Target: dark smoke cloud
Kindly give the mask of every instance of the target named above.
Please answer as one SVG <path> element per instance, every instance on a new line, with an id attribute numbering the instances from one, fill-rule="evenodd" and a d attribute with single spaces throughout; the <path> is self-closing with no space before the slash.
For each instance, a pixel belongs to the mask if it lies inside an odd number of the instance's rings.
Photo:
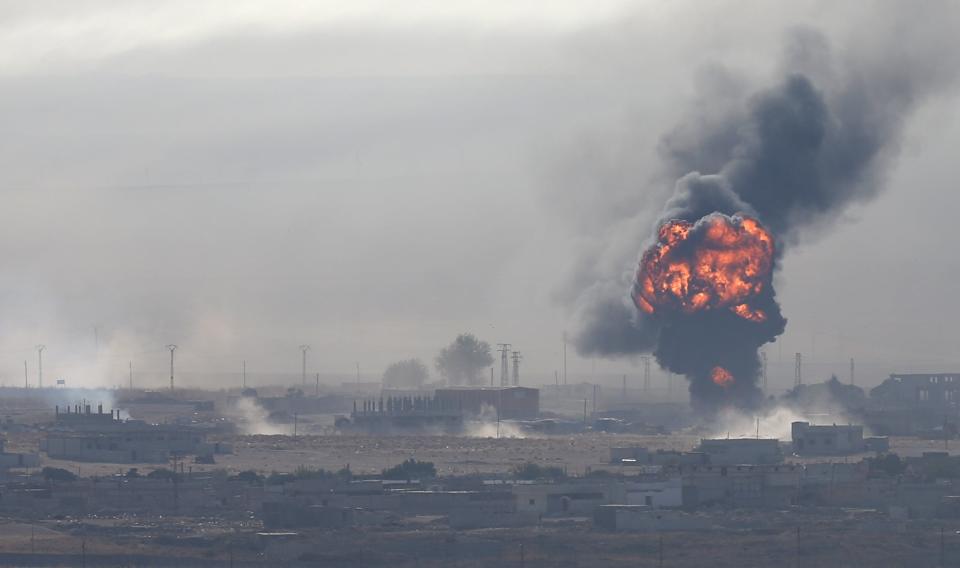
<path id="1" fill-rule="evenodd" d="M 883 175 L 896 152 L 905 117 L 920 101 L 953 78 L 946 63 L 932 64 L 928 57 L 938 57 L 935 50 L 919 50 L 917 66 L 901 57 L 900 67 L 881 64 L 891 46 L 868 45 L 835 55 L 825 37 L 814 30 L 802 29 L 791 32 L 777 79 L 769 86 L 730 105 L 737 92 L 732 75 L 716 67 L 703 86 L 717 89 L 719 114 L 709 106 L 712 89 L 702 93 L 690 116 L 662 138 L 660 151 L 665 171 L 682 174 L 652 231 L 672 218 L 694 222 L 714 212 L 755 216 L 776 236 L 778 261 L 784 248 L 817 229 L 826 228 L 849 204 L 873 198 L 883 188 Z M 754 382 L 759 367 L 757 349 L 783 332 L 784 324 L 771 286 L 763 301 L 772 316 L 763 326 L 747 322 L 724 310 L 667 318 L 639 314 L 626 295 L 626 286 L 618 295 L 581 298 L 576 346 L 583 355 L 620 356 L 653 351 L 662 367 L 690 377 L 693 402 L 715 407 L 721 393 L 737 405 L 749 406 L 760 398 Z M 739 379 L 731 391 L 723 391 L 709 380 L 709 368 L 721 362 Z M 637 244 L 637 251 L 646 250 L 652 241 Z M 636 264 L 624 273 L 633 274 Z"/>

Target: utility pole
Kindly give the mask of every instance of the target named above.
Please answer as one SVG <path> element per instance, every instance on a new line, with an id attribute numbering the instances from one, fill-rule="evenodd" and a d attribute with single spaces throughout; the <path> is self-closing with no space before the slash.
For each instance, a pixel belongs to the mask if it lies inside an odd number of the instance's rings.
<path id="1" fill-rule="evenodd" d="M 795 387 L 803 384 L 802 373 L 802 354 L 799 352 L 795 352 L 795 380 L 794 385 Z"/>
<path id="2" fill-rule="evenodd" d="M 767 356 L 765 351 L 760 351 L 761 375 L 761 382 L 763 391 L 766 392 L 768 385 L 767 362 Z"/>
<path id="3" fill-rule="evenodd" d="M 850 358 L 850 368 L 849 373 L 850 383 L 851 385 L 855 385 L 855 363 L 854 358 Z"/>
<path id="4" fill-rule="evenodd" d="M 508 386 L 509 382 L 508 362 L 508 354 L 510 351 L 511 344 L 502 343 L 498 343 L 498 351 L 501 355 L 501 363 L 500 386 L 503 387 Z"/>
<path id="5" fill-rule="evenodd" d="M 245 389 L 247 388 L 246 365 L 246 360 L 242 360 L 242 388 Z"/>
<path id="6" fill-rule="evenodd" d="M 566 385 L 568 384 L 567 369 L 567 334 L 565 331 L 563 334 L 563 384 Z"/>
<path id="7" fill-rule="evenodd" d="M 317 397 L 319 397 L 320 385 L 320 374 L 318 371 L 316 374 L 316 388 L 315 393 Z"/>
<path id="8" fill-rule="evenodd" d="M 36 346 L 38 354 L 38 388 L 43 388 L 42 358 L 42 353 L 45 349 L 45 346 L 41 344 Z"/>
<path id="9" fill-rule="evenodd" d="M 306 363 L 307 353 L 310 349 L 310 345 L 305 344 L 298 346 L 302 353 L 302 386 L 306 386 Z"/>
<path id="10" fill-rule="evenodd" d="M 28 377 L 28 369 L 27 362 L 25 359 L 24 364 L 24 380 L 25 378 L 24 388 L 27 389 L 29 388 Z"/>
<path id="11" fill-rule="evenodd" d="M 519 386 L 519 364 L 522 357 L 521 352 L 517 351 L 512 352 L 513 368 L 513 373 L 512 382 L 513 386 Z"/>
<path id="12" fill-rule="evenodd" d="M 360 363 L 356 361 L 356 382 L 359 387 L 360 379 Z"/>
<path id="13" fill-rule="evenodd" d="M 165 347 L 170 351 L 170 388 L 171 392 L 174 391 L 174 353 L 178 347 L 177 345 L 173 344 L 169 344 Z"/>
<path id="14" fill-rule="evenodd" d="M 129 389 L 133 391 L 133 374 L 132 361 L 129 361 L 128 365 L 129 367 Z"/>
<path id="15" fill-rule="evenodd" d="M 650 358 L 651 357 L 647 356 L 642 357 L 644 372 L 644 377 L 643 388 L 645 393 L 649 391 L 650 385 Z"/>

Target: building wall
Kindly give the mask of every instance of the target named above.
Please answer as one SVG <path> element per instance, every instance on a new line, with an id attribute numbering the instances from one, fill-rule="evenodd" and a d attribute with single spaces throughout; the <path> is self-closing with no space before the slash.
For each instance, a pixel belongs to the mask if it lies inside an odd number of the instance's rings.
<path id="1" fill-rule="evenodd" d="M 843 425 L 811 425 L 806 422 L 793 422 L 792 427 L 792 439 L 794 451 L 799 454 L 816 455 L 838 455 L 856 453 L 865 451 L 862 426 Z"/>
<path id="2" fill-rule="evenodd" d="M 447 408 L 460 408 L 465 414 L 480 415 L 485 412 L 485 407 L 492 409 L 495 413 L 498 408 L 501 419 L 536 419 L 539 415 L 539 389 L 523 387 L 509 387 L 503 388 L 494 387 L 490 388 L 456 388 L 436 389 L 435 396 Z"/>
<path id="3" fill-rule="evenodd" d="M 680 476 L 659 481 L 633 482 L 624 483 L 625 503 L 629 505 L 645 505 L 656 509 L 663 508 L 678 508 L 683 506 L 682 483 Z"/>
<path id="4" fill-rule="evenodd" d="M 707 454 L 709 463 L 715 465 L 764 464 L 774 464 L 783 462 L 783 455 L 780 449 L 779 440 L 773 439 L 761 439 L 745 438 L 743 439 L 706 439 L 701 441 L 699 451 Z"/>

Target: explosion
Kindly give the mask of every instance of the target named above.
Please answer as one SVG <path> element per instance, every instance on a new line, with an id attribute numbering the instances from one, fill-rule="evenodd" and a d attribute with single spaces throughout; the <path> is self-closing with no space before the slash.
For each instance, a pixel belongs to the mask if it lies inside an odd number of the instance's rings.
<path id="1" fill-rule="evenodd" d="M 766 312 L 752 305 L 752 300 L 761 294 L 770 278 L 774 255 L 773 236 L 757 221 L 751 217 L 715 214 L 702 219 L 696 226 L 702 237 L 694 242 L 690 237 L 693 224 L 682 220 L 671 220 L 662 225 L 658 232 L 658 241 L 643 254 L 633 292 L 634 303 L 641 310 L 651 315 L 660 312 L 679 312 L 687 314 L 700 311 L 726 309 L 747 320 L 760 323 L 766 320 Z"/>
<path id="2" fill-rule="evenodd" d="M 682 219 L 668 219 L 660 224 L 655 241 L 642 255 L 634 280 L 631 297 L 640 315 L 656 325 L 658 334 L 655 356 L 664 368 L 688 376 L 693 404 L 706 413 L 711 413 L 723 406 L 753 407 L 763 399 L 756 385 L 759 364 L 757 349 L 783 331 L 785 323 L 775 299 L 772 278 L 777 255 L 773 234 L 755 218 L 744 214 L 729 215 L 712 211 L 695 222 Z"/>
<path id="3" fill-rule="evenodd" d="M 772 278 L 786 244 L 798 242 L 810 229 L 823 230 L 850 205 L 875 197 L 883 187 L 883 174 L 895 153 L 905 117 L 925 96 L 943 88 L 945 76 L 955 77 L 957 66 L 937 51 L 923 54 L 901 72 L 884 63 L 890 52 L 902 55 L 901 40 L 877 60 L 861 58 L 872 51 L 855 50 L 833 53 L 825 36 L 808 30 L 790 35 L 778 75 L 755 91 L 731 94 L 725 83 L 710 81 L 689 114 L 661 138 L 662 174 L 679 176 L 652 229 L 652 239 L 641 247 L 639 266 L 622 265 L 634 273 L 629 289 L 623 290 L 621 264 L 609 274 L 603 273 L 606 262 L 585 262 L 576 282 L 591 282 L 577 298 L 577 349 L 581 355 L 615 357 L 652 353 L 661 368 L 688 378 L 692 406 L 706 419 L 728 406 L 753 410 L 765 400 L 757 382 L 761 369 L 759 350 L 783 333 L 786 323 L 776 299 Z M 909 28 L 928 45 L 929 25 Z M 636 239 L 635 227 L 624 222 L 624 233 Z M 734 84 L 739 76 L 723 75 Z M 620 254 L 619 245 L 606 252 Z M 636 219 L 647 219 L 646 209 Z"/>
<path id="4" fill-rule="evenodd" d="M 734 383 L 735 379 L 731 373 L 722 367 L 716 365 L 711 372 L 711 379 L 716 386 L 727 387 Z"/>

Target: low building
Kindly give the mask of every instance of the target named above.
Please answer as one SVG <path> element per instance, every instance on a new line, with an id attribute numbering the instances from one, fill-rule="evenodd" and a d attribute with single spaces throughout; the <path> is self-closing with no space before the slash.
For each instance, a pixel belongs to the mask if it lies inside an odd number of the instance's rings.
<path id="1" fill-rule="evenodd" d="M 438 397 L 420 396 L 390 396 L 371 400 L 365 400 L 353 403 L 353 411 L 349 417 L 338 417 L 335 422 L 336 429 L 344 431 L 358 431 L 382 434 L 415 432 L 432 433 L 445 433 L 456 434 L 463 430 L 463 412 L 452 402 L 442 400 Z"/>
<path id="2" fill-rule="evenodd" d="M 654 509 L 671 508 L 680 508 L 683 504 L 682 479 L 678 476 L 665 478 L 636 481 L 627 481 L 623 483 L 624 495 L 623 502 L 629 505 L 643 505 Z"/>
<path id="3" fill-rule="evenodd" d="M 112 412 L 104 413 L 101 406 L 95 413 L 87 406 L 74 412 L 60 412 L 58 407 L 55 425 L 40 442 L 40 450 L 52 458 L 80 461 L 114 463 L 165 463 L 174 455 L 199 455 L 206 456 L 233 452 L 229 444 L 206 442 L 206 431 L 192 426 L 156 425 L 134 420 L 122 420 Z"/>
<path id="4" fill-rule="evenodd" d="M 682 476 L 684 508 L 695 508 L 704 506 L 746 507 L 767 508 L 784 507 L 797 503 L 803 466 L 790 464 L 776 465 L 734 465 L 682 466 L 675 469 Z"/>
<path id="5" fill-rule="evenodd" d="M 794 452 L 801 455 L 841 455 L 857 453 L 866 451 L 866 446 L 863 435 L 863 427 L 859 425 L 812 425 L 807 422 L 793 422 L 791 427 L 793 447 Z"/>
<path id="6" fill-rule="evenodd" d="M 702 439 L 698 450 L 707 456 L 707 462 L 713 465 L 768 464 L 775 464 L 782 463 L 784 459 L 779 440 L 775 439 L 749 438 L 736 438 L 734 439 Z"/>
<path id="7" fill-rule="evenodd" d="M 533 388 L 513 386 L 514 387 L 456 387 L 437 389 L 434 396 L 445 408 L 455 408 L 461 410 L 466 416 L 481 416 L 493 419 L 517 419 L 522 420 L 535 419 L 539 417 L 539 389 Z"/>
<path id="8" fill-rule="evenodd" d="M 37 467 L 39 464 L 39 456 L 36 454 L 10 453 L 5 451 L 5 441 L 0 437 L 0 470 L 14 468 L 22 468 Z"/>
<path id="9" fill-rule="evenodd" d="M 891 374 L 888 379 L 870 391 L 870 398 L 887 408 L 908 407 L 912 408 L 943 409 L 949 408 L 955 411 L 960 409 L 960 373 L 925 373 L 923 374 Z"/>
<path id="10" fill-rule="evenodd" d="M 642 505 L 603 505 L 595 509 L 593 519 L 594 525 L 597 529 L 612 531 L 654 532 L 707 530 L 711 528 L 711 524 L 708 518 L 679 511 L 658 511 Z"/>
<path id="11" fill-rule="evenodd" d="M 625 500 L 621 482 L 599 481 L 572 482 L 516 484 L 511 488 L 516 497 L 516 505 L 517 511 L 559 516 L 572 515 L 590 515 L 596 506 Z"/>
<path id="12" fill-rule="evenodd" d="M 636 466 L 665 466 L 688 465 L 704 465 L 708 463 L 708 456 L 701 452 L 684 452 L 659 449 L 653 453 L 644 447 L 614 447 L 610 449 L 611 463 L 619 465 Z"/>

